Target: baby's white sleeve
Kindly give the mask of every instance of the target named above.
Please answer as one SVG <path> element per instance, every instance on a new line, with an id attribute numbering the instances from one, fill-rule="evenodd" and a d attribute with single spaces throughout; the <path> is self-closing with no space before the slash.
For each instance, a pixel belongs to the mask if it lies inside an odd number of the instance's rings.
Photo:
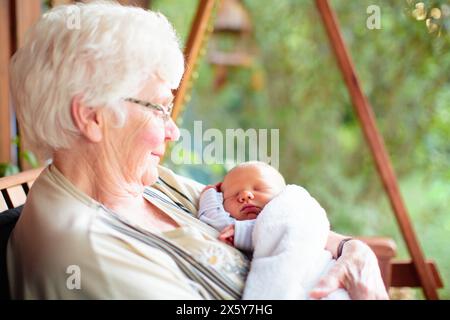
<path id="1" fill-rule="evenodd" d="M 251 220 L 235 221 L 235 225 L 234 246 L 239 249 L 247 251 L 253 251 L 254 249 L 252 235 L 256 220 L 257 219 Z"/>
<path id="2" fill-rule="evenodd" d="M 212 188 L 207 190 L 200 196 L 199 207 L 199 219 L 215 228 L 216 230 L 221 231 L 227 226 L 235 223 L 235 219 L 230 216 L 228 212 L 226 212 L 223 206 L 223 194 L 218 192 Z"/>

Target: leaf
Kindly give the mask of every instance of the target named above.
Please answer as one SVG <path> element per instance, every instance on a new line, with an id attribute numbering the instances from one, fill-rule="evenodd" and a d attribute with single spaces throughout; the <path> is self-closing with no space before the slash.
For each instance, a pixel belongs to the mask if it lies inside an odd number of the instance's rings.
<path id="1" fill-rule="evenodd" d="M 0 177 L 8 176 L 13 175 L 19 173 L 19 168 L 15 165 L 8 163 L 0 163 Z"/>
<path id="2" fill-rule="evenodd" d="M 36 157 L 33 152 L 27 150 L 20 153 L 20 157 L 26 161 L 34 168 L 35 168 L 39 167 L 39 163 Z"/>
<path id="3" fill-rule="evenodd" d="M 20 140 L 19 136 L 15 136 L 15 137 L 11 139 L 11 143 L 15 145 L 19 148 L 20 148 Z"/>

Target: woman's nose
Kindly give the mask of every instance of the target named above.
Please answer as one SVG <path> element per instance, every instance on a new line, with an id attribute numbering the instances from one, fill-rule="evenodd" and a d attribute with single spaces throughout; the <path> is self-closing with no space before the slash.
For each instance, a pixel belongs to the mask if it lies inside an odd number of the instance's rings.
<path id="1" fill-rule="evenodd" d="M 176 141 L 178 140 L 180 136 L 180 132 L 179 129 L 172 118 L 170 118 L 165 124 L 165 132 L 166 140 L 169 141 Z"/>
<path id="2" fill-rule="evenodd" d="M 252 192 L 248 191 L 242 191 L 239 195 L 239 201 L 241 202 L 245 202 L 245 201 L 254 199 L 254 196 Z"/>

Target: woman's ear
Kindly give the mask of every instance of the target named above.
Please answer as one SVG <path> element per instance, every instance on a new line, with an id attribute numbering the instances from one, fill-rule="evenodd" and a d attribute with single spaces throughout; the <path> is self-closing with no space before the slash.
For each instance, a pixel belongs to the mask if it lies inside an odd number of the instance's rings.
<path id="1" fill-rule="evenodd" d="M 79 130 L 82 136 L 92 142 L 100 142 L 103 136 L 102 131 L 104 125 L 102 116 L 100 108 L 95 108 L 87 106 L 82 102 L 80 96 L 76 96 L 72 99 L 71 108 L 71 113 L 74 124 Z"/>

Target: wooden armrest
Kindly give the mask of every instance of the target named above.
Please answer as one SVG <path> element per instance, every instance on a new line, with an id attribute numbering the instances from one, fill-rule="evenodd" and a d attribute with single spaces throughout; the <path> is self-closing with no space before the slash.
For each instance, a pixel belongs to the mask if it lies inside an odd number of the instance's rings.
<path id="1" fill-rule="evenodd" d="M 392 262 L 392 278 L 391 287 L 420 287 L 421 285 L 414 265 L 412 260 L 400 260 Z M 443 282 L 437 269 L 435 262 L 431 260 L 426 260 L 427 264 L 431 270 L 434 280 L 434 286 L 437 288 L 443 288 Z"/>
<path id="2" fill-rule="evenodd" d="M 366 243 L 373 250 L 377 257 L 383 280 L 387 288 L 392 287 L 420 287 L 421 285 L 414 265 L 412 260 L 393 260 L 396 254 L 396 246 L 394 241 L 390 238 L 376 237 L 354 237 Z M 433 275 L 435 288 L 443 288 L 443 283 L 436 266 L 435 262 L 431 260 L 427 260 L 426 263 L 431 269 Z"/>

